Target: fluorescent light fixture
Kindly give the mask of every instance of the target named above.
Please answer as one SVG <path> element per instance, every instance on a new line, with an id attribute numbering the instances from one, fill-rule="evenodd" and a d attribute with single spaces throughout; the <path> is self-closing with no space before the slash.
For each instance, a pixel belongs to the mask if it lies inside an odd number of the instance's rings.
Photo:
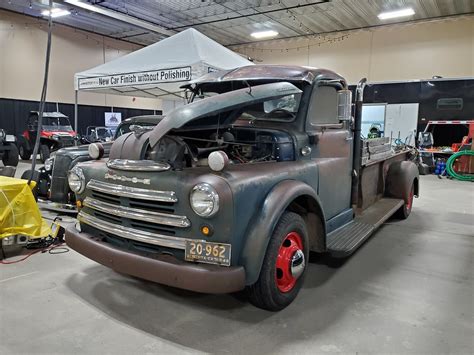
<path id="1" fill-rule="evenodd" d="M 407 9 L 403 9 L 394 11 L 384 12 L 379 14 L 378 17 L 381 20 L 391 19 L 395 18 L 411 16 L 415 14 L 415 11 L 411 8 L 405 8 Z"/>
<path id="2" fill-rule="evenodd" d="M 50 17 L 55 18 L 63 16 L 70 15 L 70 11 L 63 9 L 58 8 L 54 8 L 50 10 L 46 10 L 42 11 L 42 15 L 47 17 L 52 16 Z"/>
<path id="3" fill-rule="evenodd" d="M 251 33 L 251 36 L 257 39 L 268 38 L 277 36 L 279 33 L 275 31 L 271 30 L 269 30 L 265 31 L 255 32 Z"/>

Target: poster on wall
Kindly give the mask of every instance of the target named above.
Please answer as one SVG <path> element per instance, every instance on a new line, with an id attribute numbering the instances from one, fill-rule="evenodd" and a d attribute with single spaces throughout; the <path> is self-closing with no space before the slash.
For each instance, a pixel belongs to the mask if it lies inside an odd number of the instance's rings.
<path id="1" fill-rule="evenodd" d="M 108 127 L 116 127 L 121 123 L 122 119 L 122 114 L 119 112 L 105 112 L 105 126 Z"/>

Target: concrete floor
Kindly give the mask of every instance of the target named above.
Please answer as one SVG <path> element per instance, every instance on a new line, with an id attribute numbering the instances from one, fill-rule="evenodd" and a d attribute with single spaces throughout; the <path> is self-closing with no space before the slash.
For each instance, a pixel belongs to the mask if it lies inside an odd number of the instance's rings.
<path id="1" fill-rule="evenodd" d="M 415 201 L 413 213 L 407 221 L 392 220 L 381 228 L 359 251 L 340 266 L 328 266 L 324 260 L 314 260 L 309 266 L 303 290 L 294 303 L 278 314 L 261 310 L 232 295 L 215 296 L 192 293 L 124 276 L 91 261 L 73 251 L 60 255 L 38 254 L 19 264 L 0 266 L 0 326 L 2 330 L 0 353 L 95 353 L 191 353 L 202 352 L 256 354 L 275 353 L 321 353 L 334 352 L 357 353 L 474 353 L 473 296 L 474 184 L 438 179 L 432 176 L 423 176 L 421 182 L 421 198 Z"/>

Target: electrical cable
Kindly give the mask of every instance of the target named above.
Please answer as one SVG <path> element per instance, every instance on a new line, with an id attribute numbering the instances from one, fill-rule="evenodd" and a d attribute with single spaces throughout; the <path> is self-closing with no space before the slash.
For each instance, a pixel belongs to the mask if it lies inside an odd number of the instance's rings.
<path id="1" fill-rule="evenodd" d="M 474 175 L 466 175 L 460 174 L 454 171 L 453 167 L 454 163 L 457 159 L 463 155 L 472 156 L 474 156 L 474 151 L 472 150 L 463 150 L 465 151 L 460 151 L 452 155 L 448 160 L 446 164 L 446 169 L 449 175 L 458 180 L 463 181 L 474 181 Z"/>
<path id="2" fill-rule="evenodd" d="M 36 167 L 37 156 L 40 145 L 41 134 L 42 128 L 43 115 L 45 106 L 46 97 L 48 82 L 49 68 L 51 48 L 52 24 L 52 18 L 51 14 L 52 4 L 52 0 L 49 0 L 50 15 L 48 21 L 48 33 L 46 55 L 44 75 L 43 85 L 39 107 L 38 120 L 35 145 L 33 150 L 31 168 L 31 173 L 28 180 L 28 184 L 30 184 L 34 176 L 34 172 Z"/>

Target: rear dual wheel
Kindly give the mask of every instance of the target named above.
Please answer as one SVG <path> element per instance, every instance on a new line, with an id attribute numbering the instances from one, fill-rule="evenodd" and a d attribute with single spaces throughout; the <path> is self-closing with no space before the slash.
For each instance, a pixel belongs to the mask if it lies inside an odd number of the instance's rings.
<path id="1" fill-rule="evenodd" d="M 400 218 L 401 219 L 407 219 L 411 212 L 413 206 L 414 194 L 414 185 L 413 183 L 408 194 L 408 198 L 405 202 L 405 203 L 396 213 L 396 217 Z"/>
<path id="2" fill-rule="evenodd" d="M 309 248 L 308 237 L 304 220 L 298 214 L 291 212 L 285 212 L 280 219 L 271 237 L 264 260 L 258 281 L 247 289 L 250 302 L 260 308 L 272 311 L 277 311 L 286 307 L 295 299 L 301 288 L 308 258 Z"/>

